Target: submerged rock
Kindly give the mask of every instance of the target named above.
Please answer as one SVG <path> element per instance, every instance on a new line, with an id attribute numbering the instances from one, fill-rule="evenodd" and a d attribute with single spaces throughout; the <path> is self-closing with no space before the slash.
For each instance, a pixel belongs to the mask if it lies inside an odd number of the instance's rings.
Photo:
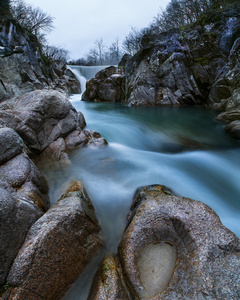
<path id="1" fill-rule="evenodd" d="M 28 233 L 24 243 L 16 258 L 9 273 L 7 281 L 11 288 L 8 292 L 10 299 L 60 299 L 66 291 L 82 272 L 87 264 L 96 256 L 103 246 L 103 242 L 99 233 L 100 229 L 99 225 L 94 213 L 94 209 L 90 200 L 81 182 L 74 182 L 57 203 L 52 206 L 31 228 Z"/>
<path id="2" fill-rule="evenodd" d="M 128 223 L 119 246 L 117 258 L 109 257 L 104 259 L 96 275 L 92 288 L 89 299 L 126 299 L 139 299 L 143 300 L 178 299 L 238 299 L 240 295 L 240 278 L 239 274 L 240 260 L 240 240 L 229 230 L 223 226 L 219 218 L 213 210 L 203 203 L 186 198 L 173 195 L 166 187 L 159 185 L 154 185 L 138 189 L 135 195 L 133 204 L 128 217 Z M 119 297 L 122 292 L 123 298 Z"/>

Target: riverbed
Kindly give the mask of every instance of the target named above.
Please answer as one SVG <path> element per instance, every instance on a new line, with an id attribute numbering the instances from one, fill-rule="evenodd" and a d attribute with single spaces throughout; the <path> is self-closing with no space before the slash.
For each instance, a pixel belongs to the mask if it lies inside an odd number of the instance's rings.
<path id="1" fill-rule="evenodd" d="M 212 208 L 219 216 L 224 225 L 240 237 L 240 143 L 227 135 L 223 124 L 214 120 L 215 113 L 204 108 L 192 107 L 129 107 L 123 104 L 115 103 L 92 103 L 80 101 L 82 95 L 74 95 L 70 100 L 77 110 L 84 114 L 87 124 L 87 128 L 97 131 L 109 142 L 108 146 L 101 148 L 88 147 L 76 150 L 70 155 L 72 165 L 63 169 L 55 170 L 46 167 L 42 169 L 50 184 L 50 195 L 52 204 L 57 201 L 64 189 L 71 180 L 81 179 L 95 207 L 97 216 L 102 229 L 105 240 L 105 251 L 115 253 L 126 223 L 126 217 L 132 202 L 133 196 L 137 188 L 152 184 L 163 184 L 172 190 L 175 194 L 204 202 Z M 80 280 L 72 290 L 65 296 L 65 300 L 87 299 L 86 279 L 89 284 L 98 263 L 96 260 L 91 272 L 88 270 L 84 280 Z"/>

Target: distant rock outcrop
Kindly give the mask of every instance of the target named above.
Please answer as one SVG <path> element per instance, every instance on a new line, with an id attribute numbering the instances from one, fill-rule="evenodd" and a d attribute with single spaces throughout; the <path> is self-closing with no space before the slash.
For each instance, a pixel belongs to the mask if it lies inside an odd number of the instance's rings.
<path id="1" fill-rule="evenodd" d="M 85 91 L 86 99 L 92 100 L 125 101 L 131 106 L 158 105 L 168 105 L 172 106 L 187 105 L 199 105 L 210 106 L 223 112 L 217 119 L 228 123 L 226 130 L 235 138 L 240 139 L 239 94 L 240 62 L 239 58 L 240 32 L 240 4 L 236 2 L 233 6 L 221 12 L 217 12 L 210 17 L 204 16 L 196 23 L 182 29 L 173 29 L 167 32 L 145 36 L 142 40 L 142 49 L 131 57 L 125 57 L 122 63 L 125 76 L 121 75 L 123 79 L 113 83 L 112 74 L 107 77 L 99 76 L 89 82 Z M 107 90 L 111 91 L 110 95 L 103 91 Z"/>
<path id="2" fill-rule="evenodd" d="M 111 66 L 98 72 L 95 77 L 88 81 L 86 85 L 86 89 L 82 97 L 82 100 L 93 101 L 97 102 L 100 101 L 104 101 L 117 102 L 125 100 L 125 77 L 123 73 L 118 67 Z"/>

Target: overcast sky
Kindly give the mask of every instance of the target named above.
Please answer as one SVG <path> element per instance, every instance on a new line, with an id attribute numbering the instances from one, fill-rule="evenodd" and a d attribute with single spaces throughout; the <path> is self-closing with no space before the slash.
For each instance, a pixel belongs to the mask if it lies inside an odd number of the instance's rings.
<path id="1" fill-rule="evenodd" d="M 131 27 L 135 27 L 138 29 L 145 27 L 150 23 L 160 10 L 165 8 L 169 0 L 81 0 L 25 0 L 25 2 L 41 9 L 45 12 L 54 17 L 54 23 L 55 29 L 48 36 L 48 40 L 49 44 L 67 49 L 70 53 L 70 58 L 75 59 L 83 57 L 87 54 L 89 49 L 94 47 L 94 41 L 101 38 L 106 46 L 110 46 L 118 36 L 122 43 L 125 36 L 131 31 Z"/>

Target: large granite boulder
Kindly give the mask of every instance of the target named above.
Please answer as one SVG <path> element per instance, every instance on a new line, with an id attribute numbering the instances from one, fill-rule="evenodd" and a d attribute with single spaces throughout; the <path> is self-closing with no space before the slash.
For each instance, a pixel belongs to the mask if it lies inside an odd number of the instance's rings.
<path id="1" fill-rule="evenodd" d="M 0 287 L 6 283 L 6 278 L 12 263 L 23 243 L 26 235 L 29 229 L 44 213 L 49 208 L 48 185 L 46 180 L 26 154 L 24 152 L 26 148 L 22 140 L 14 130 L 9 128 L 0 128 L 0 202 Z"/>
<path id="2" fill-rule="evenodd" d="M 104 101 L 117 102 L 125 100 L 125 77 L 121 70 L 114 66 L 110 66 L 98 72 L 91 80 L 87 81 L 86 85 L 86 89 L 82 97 L 82 100 L 99 102 L 97 101 Z"/>
<path id="3" fill-rule="evenodd" d="M 60 299 L 73 282 L 76 280 L 86 266 L 97 254 L 103 246 L 103 242 L 99 233 L 100 229 L 99 225 L 94 213 L 94 209 L 90 200 L 85 190 L 80 182 L 73 182 L 69 188 L 59 201 L 55 204 L 33 225 L 29 231 L 22 247 L 14 261 L 8 276 L 7 280 L 9 287 L 2 299 Z"/>
<path id="4" fill-rule="evenodd" d="M 7 125 L 15 130 L 23 139 L 29 148 L 39 152 L 43 151 L 52 142 L 59 137 L 66 137 L 71 132 L 76 129 L 78 120 L 78 114 L 64 94 L 53 90 L 38 90 L 23 95 L 10 101 L 7 101 L 0 106 L 0 118 L 4 120 Z"/>
<path id="5" fill-rule="evenodd" d="M 128 218 L 128 223 L 118 250 L 118 256 L 115 262 L 118 270 L 111 273 L 105 259 L 99 271 L 99 281 L 95 280 L 90 299 L 108 299 L 106 295 L 100 296 L 104 287 L 112 290 L 111 299 L 119 299 L 116 294 L 125 293 L 125 287 L 128 291 L 128 299 L 139 299 L 143 300 L 150 299 L 158 300 L 165 299 L 239 299 L 240 293 L 240 278 L 239 274 L 240 260 L 240 241 L 232 232 L 223 226 L 219 218 L 213 210 L 201 202 L 173 195 L 165 186 L 155 185 L 142 188 L 137 191 Z M 101 284 L 100 278 L 104 279 Z M 115 259 L 111 257 L 110 261 Z"/>
<path id="6" fill-rule="evenodd" d="M 14 99 L 3 102 L 0 106 L 0 123 L 13 129 L 20 135 L 29 149 L 35 154 L 40 154 L 48 159 L 58 161 L 60 160 L 68 164 L 70 163 L 67 153 L 77 147 L 79 148 L 91 144 L 98 146 L 108 145 L 106 140 L 101 137 L 99 133 L 84 129 L 86 125 L 85 118 L 81 112 L 77 112 L 65 95 L 57 91 L 51 90 L 37 90 L 25 94 Z"/>

